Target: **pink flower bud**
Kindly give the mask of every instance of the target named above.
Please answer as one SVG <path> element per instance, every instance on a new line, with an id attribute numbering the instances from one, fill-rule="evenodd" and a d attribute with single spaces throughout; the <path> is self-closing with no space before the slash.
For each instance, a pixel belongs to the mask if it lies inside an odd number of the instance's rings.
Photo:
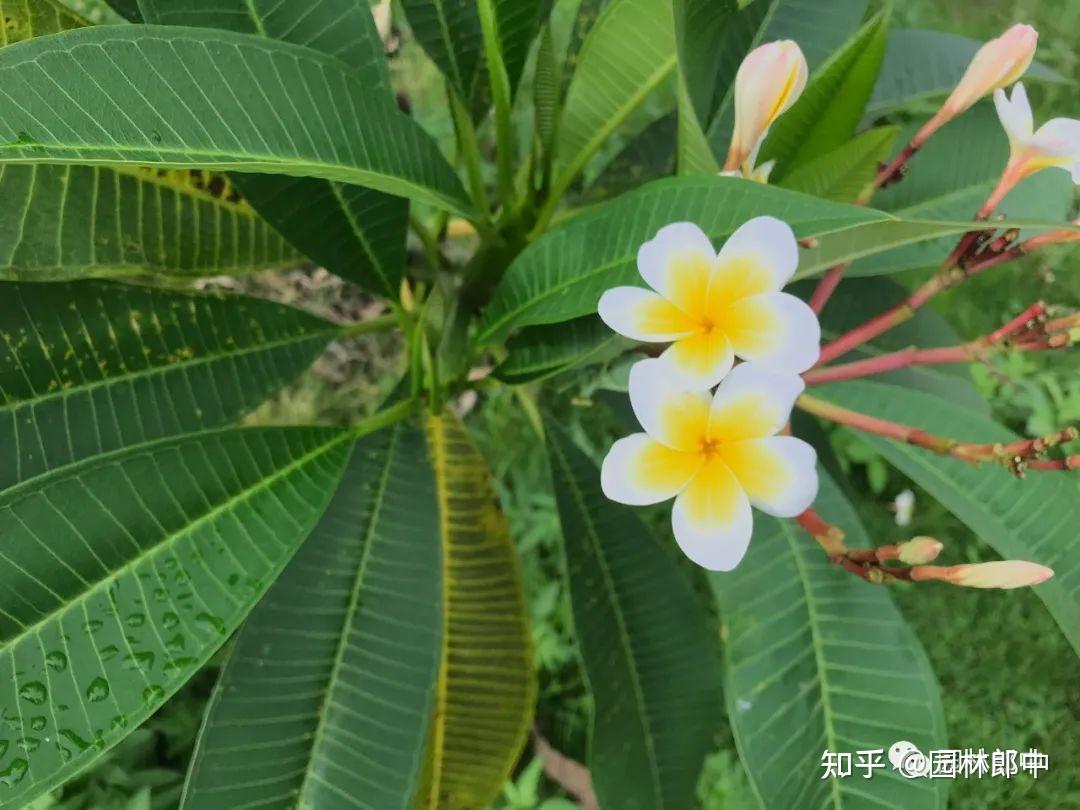
<path id="1" fill-rule="evenodd" d="M 943 548 L 943 544 L 937 540 L 930 537 L 920 536 L 899 545 L 897 558 L 902 562 L 908 565 L 923 565 L 931 562 L 937 558 Z"/>
<path id="2" fill-rule="evenodd" d="M 997 89 L 1006 87 L 1019 79 L 1029 67 L 1036 49 L 1038 37 L 1037 31 L 1029 25 L 1017 24 L 1005 31 L 1001 36 L 986 43 L 976 53 L 960 81 L 943 105 L 942 110 L 947 120 L 964 112 L 980 99 Z"/>
<path id="3" fill-rule="evenodd" d="M 800 48 L 794 41 L 782 40 L 763 45 L 750 52 L 742 62 L 735 79 L 735 125 L 725 169 L 732 170 L 742 168 L 746 176 L 752 174 L 757 152 L 773 122 L 796 102 L 806 85 L 808 70 L 806 60 Z"/>
<path id="4" fill-rule="evenodd" d="M 1032 562 L 1016 560 L 1001 561 L 953 566 L 947 580 L 962 587 L 1009 589 L 1034 585 L 1044 582 L 1054 575 L 1052 569 Z"/>

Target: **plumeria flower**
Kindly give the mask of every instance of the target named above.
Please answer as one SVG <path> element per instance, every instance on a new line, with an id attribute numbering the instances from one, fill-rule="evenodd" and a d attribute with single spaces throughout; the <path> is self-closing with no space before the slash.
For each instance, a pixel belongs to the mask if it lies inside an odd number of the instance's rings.
<path id="1" fill-rule="evenodd" d="M 1024 85 L 1018 82 L 1013 89 L 1011 100 L 1001 89 L 995 91 L 994 100 L 998 115 L 1010 141 L 1010 159 L 1004 174 L 1010 181 L 1009 187 L 1039 170 L 1050 167 L 1058 167 L 1070 172 L 1075 183 L 1080 183 L 1080 121 L 1066 118 L 1053 118 L 1035 130 L 1031 108 Z"/>
<path id="2" fill-rule="evenodd" d="M 734 96 L 735 122 L 731 145 L 724 168 L 725 172 L 740 171 L 746 177 L 757 179 L 755 167 L 758 152 L 771 126 L 779 116 L 791 107 L 800 96 L 807 82 L 808 70 L 806 59 L 798 45 L 789 39 L 761 45 L 746 56 L 736 74 Z M 770 167 L 763 171 L 766 178 Z"/>
<path id="3" fill-rule="evenodd" d="M 604 292 L 598 303 L 599 316 L 615 331 L 636 341 L 671 343 L 660 359 L 685 389 L 710 389 L 731 370 L 736 356 L 783 372 L 800 373 L 813 365 L 819 357 L 820 326 L 811 308 L 799 299 L 780 290 L 796 271 L 799 247 L 789 226 L 771 216 L 750 219 L 734 232 L 717 255 L 707 235 L 693 223 L 668 224 L 639 249 L 636 265 L 651 291 L 637 287 L 617 287 Z"/>
<path id="4" fill-rule="evenodd" d="M 659 359 L 646 359 L 631 368 L 629 391 L 632 408 L 645 431 L 616 441 L 602 464 L 601 485 L 608 499 L 631 505 L 648 505 L 675 498 L 672 516 L 674 536 L 681 549 L 696 563 L 711 570 L 732 570 L 744 556 L 752 534 L 752 505 L 772 516 L 794 517 L 809 507 L 818 490 L 815 450 L 808 444 L 793 437 L 776 435 L 788 421 L 793 405 L 805 385 L 795 374 L 778 374 L 748 362 L 735 367 L 712 396 L 708 392 L 682 390 Z"/>

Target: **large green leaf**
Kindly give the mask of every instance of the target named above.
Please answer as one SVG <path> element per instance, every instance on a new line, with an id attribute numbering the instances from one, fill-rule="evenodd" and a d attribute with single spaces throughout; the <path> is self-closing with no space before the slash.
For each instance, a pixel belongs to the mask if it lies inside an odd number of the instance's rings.
<path id="1" fill-rule="evenodd" d="M 963 75 L 975 53 L 983 43 L 967 37 L 941 31 L 908 29 L 892 31 L 889 37 L 879 76 L 867 108 L 868 115 L 879 115 L 903 103 L 928 96 L 943 95 L 951 91 Z M 1037 62 L 1033 62 L 1024 76 L 1025 81 L 1035 80 L 1054 82 L 1066 82 L 1061 75 Z"/>
<path id="2" fill-rule="evenodd" d="M 904 300 L 909 293 L 904 287 L 886 278 L 852 278 L 846 280 L 837 288 L 820 317 L 823 342 L 828 342 L 865 322 L 869 313 L 884 311 Z M 918 366 L 875 375 L 875 379 L 900 386 L 918 389 L 949 400 L 976 413 L 987 416 L 991 409 L 973 381 L 967 364 Z M 855 361 L 915 347 L 926 348 L 958 345 L 963 341 L 947 322 L 930 307 L 922 307 L 909 319 L 840 359 L 839 363 Z M 808 298 L 817 283 L 809 280 L 794 285 L 791 292 Z"/>
<path id="3" fill-rule="evenodd" d="M 829 561 L 819 546 L 793 522 L 757 515 L 750 549 L 736 572 L 709 575 L 725 627 L 725 697 L 740 756 L 763 808 L 945 808 L 948 779 L 905 778 L 894 770 L 887 757 L 890 746 L 901 739 L 914 743 L 923 753 L 946 746 L 947 739 L 938 686 L 922 646 L 883 588 L 866 583 Z M 853 508 L 825 473 L 815 506 L 825 518 L 844 528 L 852 547 L 873 546 Z M 823 778 L 822 752 L 854 752 L 881 748 L 883 766 L 867 780 L 857 768 L 847 779 Z"/>
<path id="4" fill-rule="evenodd" d="M 247 297 L 181 293 L 90 281 L 65 284 L 0 284 L 0 456 L 0 489 L 54 468 L 121 447 L 175 434 L 227 424 L 257 405 L 304 370 L 341 328 L 288 307 Z"/>
<path id="5" fill-rule="evenodd" d="M 773 178 L 780 181 L 787 173 L 831 152 L 849 141 L 853 136 L 874 85 L 885 47 L 889 12 L 882 11 L 864 26 L 846 45 L 830 58 L 810 80 L 798 101 L 773 125 L 761 151 L 760 161 L 777 160 Z"/>
<path id="6" fill-rule="evenodd" d="M 879 163 L 889 156 L 898 131 L 897 127 L 879 127 L 862 133 L 849 142 L 820 157 L 809 161 L 785 174 L 779 185 L 783 187 L 831 200 L 848 202 L 855 200 L 865 186 L 873 180 L 878 170 Z"/>
<path id="7" fill-rule="evenodd" d="M 46 473 L 0 493 L 0 715 L 7 724 L 0 767 L 0 804 L 18 808 L 78 773 L 145 719 L 190 678 L 228 637 L 287 562 L 316 521 L 342 473 L 351 438 L 350 432 L 323 428 L 233 428 L 143 444 Z"/>
<path id="8" fill-rule="evenodd" d="M 676 63 L 674 25 L 670 3 L 665 0 L 611 0 L 589 32 L 583 45 L 578 64 L 568 87 L 556 143 L 557 160 L 554 187 L 555 197 L 565 190 L 597 150 L 643 101 L 652 92 L 672 75 Z"/>
<path id="9" fill-rule="evenodd" d="M 444 75 L 461 98 L 467 100 L 473 98 L 481 77 L 483 47 L 481 26 L 475 3 L 458 0 L 402 0 L 402 5 L 416 40 Z"/>
<path id="10" fill-rule="evenodd" d="M 419 806 L 436 810 L 466 810 L 489 807 L 501 790 L 522 749 L 533 713 L 536 688 L 529 628 L 522 590 L 520 565 L 486 465 L 459 422 L 451 415 L 428 417 L 427 432 L 430 457 L 434 466 L 442 545 L 442 651 L 424 786 Z"/>
<path id="11" fill-rule="evenodd" d="M 362 439 L 354 449 L 344 477 L 319 524 L 243 626 L 225 666 L 206 715 L 185 792 L 184 806 L 199 810 L 230 810 L 238 806 L 343 808 L 361 806 L 411 810 L 420 782 L 422 759 L 434 701 L 440 651 L 442 556 L 434 474 L 425 459 L 424 434 L 413 424 L 401 423 Z"/>
<path id="12" fill-rule="evenodd" d="M 832 0 L 828 4 L 816 0 L 755 0 L 742 8 L 725 28 L 713 102 L 713 110 L 706 133 L 715 156 L 722 161 L 726 155 L 733 124 L 733 99 L 734 79 L 740 64 L 749 51 L 761 44 L 781 39 L 791 39 L 798 43 L 806 57 L 812 72 L 836 49 L 841 46 L 858 25 L 868 4 L 868 0 Z"/>
<path id="13" fill-rule="evenodd" d="M 630 342 L 615 333 L 596 316 L 586 316 L 563 323 L 526 328 L 507 342 L 508 355 L 494 370 L 493 375 L 507 384 L 520 384 L 544 379 L 590 361 L 599 362 L 630 346 Z"/>
<path id="14" fill-rule="evenodd" d="M 909 171 L 903 181 L 887 188 L 874 197 L 873 205 L 903 218 L 969 220 L 980 207 L 998 180 L 1009 154 L 1008 140 L 990 104 L 981 104 L 938 132 L 909 162 Z M 1073 184 L 1067 172 L 1057 169 L 1047 169 L 1022 181 L 1003 201 L 998 211 L 1006 216 L 1063 222 L 1067 220 L 1074 198 Z M 851 275 L 872 275 L 940 264 L 956 240 L 946 238 L 900 248 L 856 264 L 851 269 Z M 897 143 L 904 143 L 908 140 L 903 134 Z"/>
<path id="15" fill-rule="evenodd" d="M 304 47 L 227 31 L 136 25 L 81 29 L 21 43 L 0 50 L 0 91 L 9 109 L 0 122 L 0 163 L 39 163 L 148 164 L 181 168 L 197 167 L 306 176 L 360 184 L 467 214 L 469 207 L 459 181 L 433 141 L 412 120 L 371 96 L 346 62 Z"/>
<path id="16" fill-rule="evenodd" d="M 328 270 L 387 297 L 397 297 L 404 268 L 408 205 L 406 200 L 360 186 L 317 179 L 262 175 L 233 175 L 249 202 L 299 249 Z M 368 95 L 381 99 L 388 110 L 396 106 L 383 49 L 367 0 L 313 0 L 303 3 L 284 3 L 268 0 L 141 0 L 142 13 L 147 22 L 173 25 L 214 27 L 267 37 L 313 48 L 341 59 L 354 68 Z"/>
<path id="17" fill-rule="evenodd" d="M 679 161 L 680 173 L 714 173 L 719 170 L 718 162 L 712 153 L 705 135 L 705 129 L 713 111 L 720 60 L 725 57 L 726 29 L 732 17 L 739 9 L 735 0 L 675 0 L 673 7 L 679 63 Z"/>
<path id="18" fill-rule="evenodd" d="M 628 140 L 627 144 L 607 163 L 586 190 L 584 197 L 585 202 L 605 202 L 646 182 L 672 174 L 675 170 L 676 158 L 674 146 L 677 140 L 679 123 L 676 114 L 668 114 L 657 119 Z"/>
<path id="19" fill-rule="evenodd" d="M 132 22 L 141 22 L 142 20 L 139 4 L 139 0 L 106 0 L 109 6 L 126 19 Z"/>
<path id="20" fill-rule="evenodd" d="M 723 715 L 719 654 L 711 618 L 683 572 L 633 510 L 607 500 L 600 490 L 600 468 L 576 447 L 554 420 L 546 420 L 548 447 L 562 529 L 575 630 L 594 706 L 590 738 L 588 764 L 600 806 L 624 810 L 658 810 L 694 807 L 696 785 L 705 756 L 711 751 Z"/>
<path id="21" fill-rule="evenodd" d="M 40 281 L 76 277 L 153 272 L 173 274 L 213 274 L 242 272 L 285 264 L 298 258 L 281 237 L 240 200 L 224 177 L 196 170 L 171 171 L 133 166 L 125 168 L 35 165 L 25 166 L 0 165 L 0 277 Z M 0 26 L 0 44 L 5 45 L 86 25 L 84 20 L 52 0 L 11 0 L 3 5 L 4 26 Z"/>
<path id="22" fill-rule="evenodd" d="M 622 284 L 644 284 L 634 265 L 638 248 L 664 225 L 684 219 L 698 223 L 713 240 L 723 240 L 748 219 L 766 214 L 780 217 L 791 225 L 799 238 L 816 238 L 817 245 L 802 250 L 798 277 L 814 275 L 833 265 L 896 246 L 922 241 L 946 234 L 960 235 L 971 227 L 968 221 L 906 221 L 868 208 L 825 201 L 794 192 L 733 177 L 677 177 L 656 181 L 578 217 L 530 245 L 509 267 L 484 313 L 480 339 L 496 341 L 518 326 L 558 322 L 595 312 L 597 300 L 605 289 Z"/>
<path id="23" fill-rule="evenodd" d="M 1080 654 L 1080 542 L 1075 528 L 1080 524 L 1080 504 L 1076 483 L 1067 474 L 1034 471 L 1021 481 L 993 466 L 974 467 L 955 459 L 939 456 L 915 447 L 868 435 L 869 442 L 899 469 L 935 497 L 1004 558 L 1031 560 L 1055 569 L 1055 577 L 1034 588 L 1075 648 Z M 826 386 L 819 390 L 822 397 L 847 407 L 867 411 L 874 415 L 966 441 L 1007 443 L 1019 437 L 984 416 L 919 390 L 878 382 L 859 381 Z"/>

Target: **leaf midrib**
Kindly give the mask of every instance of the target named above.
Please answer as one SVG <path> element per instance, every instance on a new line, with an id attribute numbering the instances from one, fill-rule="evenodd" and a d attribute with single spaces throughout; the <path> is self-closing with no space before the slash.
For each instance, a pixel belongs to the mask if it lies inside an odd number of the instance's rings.
<path id="1" fill-rule="evenodd" d="M 811 635 L 811 644 L 814 654 L 822 698 L 823 721 L 828 751 L 838 751 L 838 740 L 833 723 L 831 696 L 826 675 L 827 665 L 824 659 L 824 651 L 819 626 L 820 619 L 815 598 L 812 593 L 809 577 L 797 546 L 798 542 L 794 536 L 791 521 L 780 520 L 781 528 L 799 575 L 799 582 L 804 594 Z M 842 810 L 839 779 L 831 778 L 830 784 L 833 807 Z"/>
<path id="2" fill-rule="evenodd" d="M 276 483 L 353 436 L 350 431 L 344 431 L 236 495 L 232 496 L 143 551 L 111 572 L 77 595 L 0 644 L 0 654 L 13 648 L 77 604 L 84 605 L 87 600 L 123 576 L 130 573 L 139 565 L 166 547 L 170 547 L 181 538 L 223 514 L 233 507 L 264 491 Z M 39 486 L 42 479 L 52 478 L 61 479 L 70 476 L 76 469 L 96 466 L 111 457 L 142 454 L 151 449 L 188 444 L 195 436 L 201 438 L 235 432 L 237 428 L 226 428 L 221 430 L 207 431 L 126 448 L 44 474 L 21 483 L 0 495 L 0 509 L 9 508 L 21 501 L 23 497 L 32 497 L 34 490 L 23 495 L 21 491 L 33 483 Z"/>
<path id="3" fill-rule="evenodd" d="M 324 694 L 319 706 L 317 726 L 313 734 L 302 781 L 297 793 L 298 806 L 303 807 L 310 779 L 314 771 L 314 761 L 326 730 L 327 710 L 335 685 L 339 679 L 350 637 L 351 628 L 355 626 L 363 583 L 374 543 L 374 536 L 384 505 L 384 500 L 400 432 L 400 423 L 391 428 L 383 466 L 379 473 L 378 484 L 373 499 L 372 513 L 363 533 L 361 558 L 356 571 L 333 662 Z"/>
<path id="4" fill-rule="evenodd" d="M 599 568 L 607 586 L 606 593 L 614 613 L 627 660 L 634 663 L 628 667 L 635 694 L 642 711 L 637 714 L 649 754 L 648 759 L 658 807 L 663 807 L 663 790 L 655 754 L 655 745 L 651 723 L 644 708 L 646 704 L 637 669 L 636 661 L 621 607 L 616 599 L 614 585 L 591 514 L 587 508 L 582 494 L 572 474 L 567 460 L 555 441 L 549 444 L 563 471 L 568 488 L 582 517 L 588 528 L 586 535 L 600 564 Z M 593 741 L 590 733 L 590 750 Z M 564 558 L 564 566 L 569 564 Z"/>
<path id="5" fill-rule="evenodd" d="M 278 340 L 259 343 L 236 351 L 202 355 L 194 358 L 172 362 L 122 374 L 96 381 L 5 403 L 0 403 L 0 413 L 8 412 L 13 414 L 27 407 L 35 407 L 51 400 L 62 399 L 78 394 L 125 383 L 167 374 L 175 370 L 184 370 L 228 359 L 237 358 L 290 345 L 298 344 L 321 337 L 329 338 L 340 333 L 342 328 L 328 323 L 326 328 L 302 335 Z"/>

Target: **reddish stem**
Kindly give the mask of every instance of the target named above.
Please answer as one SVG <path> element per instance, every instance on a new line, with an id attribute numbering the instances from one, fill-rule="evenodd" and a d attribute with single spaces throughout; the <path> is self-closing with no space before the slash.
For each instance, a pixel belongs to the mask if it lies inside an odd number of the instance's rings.
<path id="1" fill-rule="evenodd" d="M 830 367 L 818 367 L 803 375 L 807 385 L 821 384 L 857 378 L 913 366 L 970 362 L 984 357 L 988 351 L 1015 334 L 1030 326 L 1033 321 L 1045 316 L 1046 308 L 1043 302 L 1038 302 L 998 329 L 982 338 L 957 346 L 922 349 L 907 349 L 863 360 Z M 1028 351 L 1053 347 L 1049 340 L 1042 343 L 1018 345 L 1019 350 Z"/>
<path id="2" fill-rule="evenodd" d="M 800 409 L 833 422 L 923 448 L 942 455 L 946 455 L 973 463 L 997 461 L 1011 468 L 1015 472 L 1021 472 L 1020 463 L 1040 455 L 1050 448 L 1074 439 L 1079 435 L 1075 427 L 1068 427 L 1044 437 L 1024 439 L 1008 443 L 971 443 L 930 433 L 924 430 L 883 419 L 849 409 L 803 394 L 796 403 Z"/>
<path id="3" fill-rule="evenodd" d="M 840 283 L 848 265 L 840 264 L 828 269 L 818 283 L 810 299 L 809 304 L 815 314 L 820 314 Z"/>

